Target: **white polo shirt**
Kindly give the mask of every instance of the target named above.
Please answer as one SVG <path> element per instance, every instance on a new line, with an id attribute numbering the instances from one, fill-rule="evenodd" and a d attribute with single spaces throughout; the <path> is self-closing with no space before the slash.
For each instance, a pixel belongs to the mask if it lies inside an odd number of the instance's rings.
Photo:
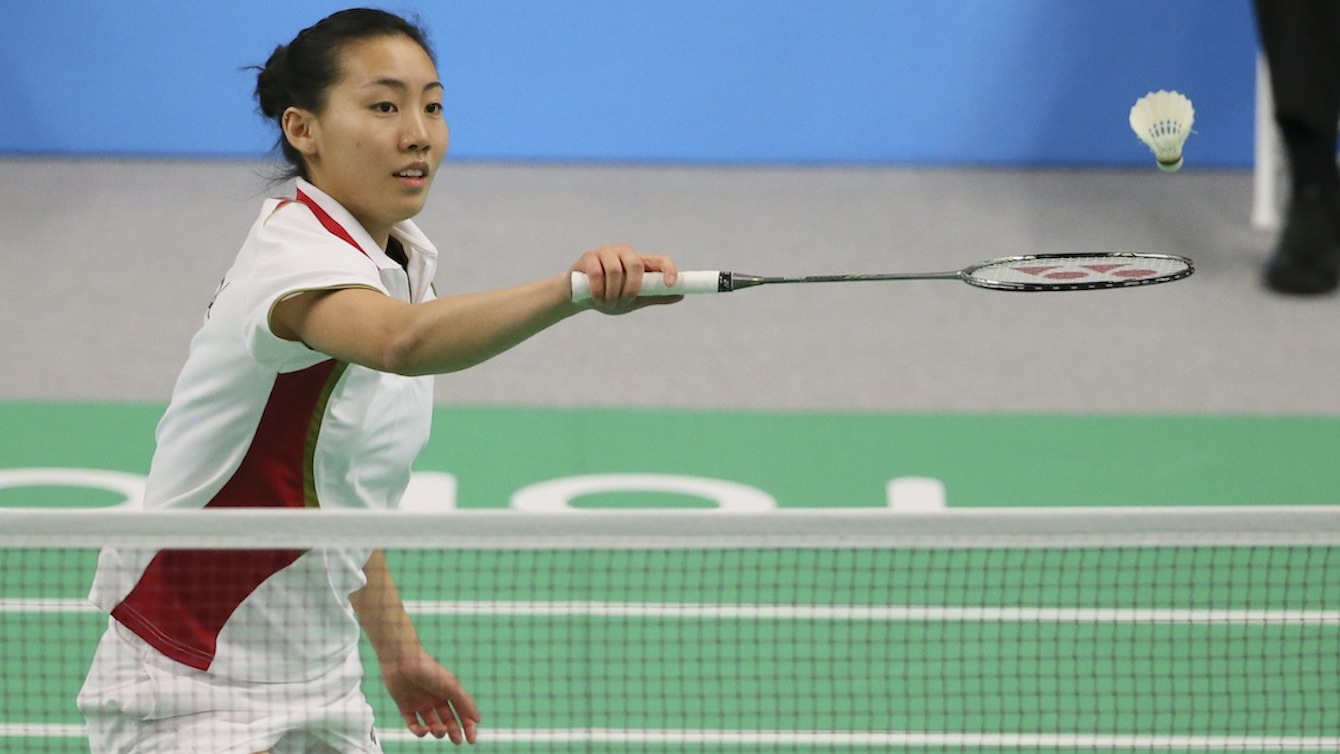
<path id="1" fill-rule="evenodd" d="M 412 463 L 427 442 L 432 410 L 432 377 L 402 377 L 339 361 L 273 334 L 268 317 L 278 301 L 304 291 L 364 286 L 412 303 L 431 300 L 437 252 L 412 222 L 399 223 L 392 231 L 409 257 L 405 268 L 387 256 L 348 211 L 309 183 L 298 180 L 296 200 L 267 200 L 193 341 L 167 411 L 160 422 L 145 494 L 146 508 L 282 507 L 384 509 L 396 507 L 408 484 Z M 228 679 L 289 682 L 317 677 L 341 664 L 357 647 L 359 629 L 347 597 L 365 583 L 362 570 L 370 551 L 125 551 L 108 548 L 102 551 L 90 598 L 132 633 L 172 660 Z"/>

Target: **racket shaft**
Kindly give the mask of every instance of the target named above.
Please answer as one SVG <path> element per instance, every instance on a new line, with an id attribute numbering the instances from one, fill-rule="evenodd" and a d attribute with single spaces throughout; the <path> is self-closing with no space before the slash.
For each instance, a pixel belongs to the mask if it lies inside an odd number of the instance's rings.
<path id="1" fill-rule="evenodd" d="M 674 286 L 666 286 L 661 272 L 645 273 L 639 296 L 685 295 L 711 293 L 722 293 L 765 284 L 784 284 L 947 279 L 962 279 L 962 272 L 908 273 L 804 276 L 800 277 L 766 277 L 723 271 L 681 271 Z M 577 303 L 591 298 L 589 278 L 584 273 L 572 272 L 572 300 Z"/>
<path id="2" fill-rule="evenodd" d="M 725 292 L 730 290 L 730 273 L 718 271 L 681 271 L 674 286 L 666 285 L 662 272 L 650 272 L 644 274 L 639 296 L 666 296 Z M 581 302 L 591 298 L 590 281 L 584 273 L 573 272 L 571 276 L 572 301 Z"/>
<path id="3" fill-rule="evenodd" d="M 1092 252 L 1073 254 L 1045 254 L 997 258 L 957 271 L 936 272 L 765 277 L 722 271 L 682 271 L 674 286 L 666 286 L 661 272 L 646 273 L 638 296 L 660 296 L 727 292 L 760 285 L 878 281 L 957 280 L 982 288 L 1017 291 L 1091 290 L 1145 285 L 1179 280 L 1192 274 L 1194 266 L 1190 259 L 1174 255 L 1128 252 Z M 590 282 L 585 274 L 574 272 L 571 279 L 572 301 L 579 302 L 590 299 Z"/>
<path id="4" fill-rule="evenodd" d="M 908 273 L 864 274 L 821 275 L 790 277 L 753 278 L 754 282 L 741 285 L 737 279 L 736 288 L 759 284 L 812 283 L 902 281 L 961 279 L 963 273 L 956 271 L 950 272 Z"/>

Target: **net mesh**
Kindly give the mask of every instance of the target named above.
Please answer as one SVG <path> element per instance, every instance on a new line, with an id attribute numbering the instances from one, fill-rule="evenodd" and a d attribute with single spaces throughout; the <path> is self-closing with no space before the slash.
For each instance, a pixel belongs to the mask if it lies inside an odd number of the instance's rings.
<path id="1" fill-rule="evenodd" d="M 439 520 L 429 526 L 385 516 L 402 534 L 390 536 L 365 518 L 323 530 L 305 526 L 282 534 L 284 545 L 387 547 L 388 561 L 424 646 L 465 682 L 485 715 L 479 741 L 491 751 L 694 752 L 939 751 L 1294 751 L 1340 749 L 1340 560 L 1334 536 L 1305 521 L 1287 538 L 1258 532 L 1171 534 L 1154 520 L 1143 535 L 1115 532 L 1102 519 L 1068 533 L 1027 534 L 996 519 L 968 538 L 949 520 L 942 535 L 858 518 L 844 535 L 829 517 L 822 535 L 806 534 L 803 519 L 782 531 L 702 513 L 668 539 L 662 518 L 500 515 L 485 533 Z M 0 678 L 0 752 L 88 752 L 84 721 L 74 702 L 108 618 L 86 600 L 98 553 L 69 530 L 16 535 L 39 525 L 12 521 L 0 539 Z M 426 750 L 402 725 L 365 638 L 363 684 L 386 752 Z M 234 546 L 241 533 L 277 530 L 265 517 L 232 517 L 227 532 L 209 532 L 196 515 L 166 522 L 182 530 L 150 539 L 190 547 Z M 131 513 L 89 528 L 88 539 L 144 547 Z M 292 636 L 319 630 L 296 604 L 282 624 Z"/>

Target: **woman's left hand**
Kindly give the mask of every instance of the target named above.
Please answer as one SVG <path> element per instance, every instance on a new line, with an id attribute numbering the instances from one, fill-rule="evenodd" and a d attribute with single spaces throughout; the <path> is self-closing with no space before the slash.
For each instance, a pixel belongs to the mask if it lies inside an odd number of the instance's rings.
<path id="1" fill-rule="evenodd" d="M 454 744 L 475 743 L 480 716 L 473 700 L 453 673 L 435 660 L 425 651 L 421 649 L 389 667 L 383 666 L 382 671 L 386 687 L 401 713 L 403 720 L 414 735 L 420 737 L 430 734 L 439 739 L 446 737 Z"/>

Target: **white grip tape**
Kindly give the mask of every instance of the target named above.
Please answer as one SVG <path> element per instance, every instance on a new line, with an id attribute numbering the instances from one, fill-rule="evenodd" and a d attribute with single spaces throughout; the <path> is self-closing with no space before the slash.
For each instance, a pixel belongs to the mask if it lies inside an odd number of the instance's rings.
<path id="1" fill-rule="evenodd" d="M 676 283 L 672 286 L 666 286 L 662 272 L 652 272 L 644 273 L 642 286 L 639 292 L 639 297 L 711 293 L 719 292 L 720 271 L 680 271 Z M 584 273 L 572 272 L 571 277 L 572 302 L 581 302 L 590 299 L 591 295 L 589 278 Z"/>

